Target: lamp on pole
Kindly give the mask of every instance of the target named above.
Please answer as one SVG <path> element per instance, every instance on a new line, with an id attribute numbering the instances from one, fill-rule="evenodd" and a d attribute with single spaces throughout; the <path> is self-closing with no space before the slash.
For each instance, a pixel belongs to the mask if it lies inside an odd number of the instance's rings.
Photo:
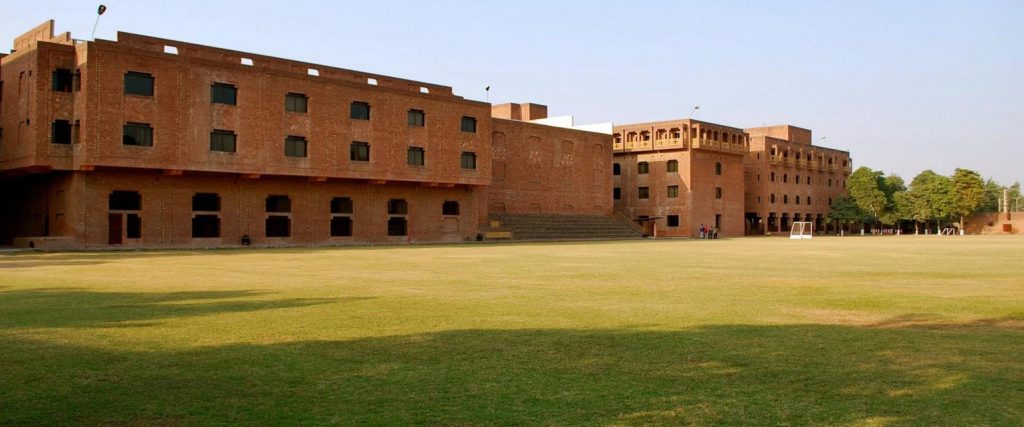
<path id="1" fill-rule="evenodd" d="M 101 4 L 98 7 L 97 11 L 97 15 L 93 30 L 92 29 L 91 39 L 95 39 L 95 32 L 101 15 L 103 15 L 107 9 L 105 5 Z"/>
<path id="2" fill-rule="evenodd" d="M 691 111 L 688 117 L 688 119 L 692 119 L 692 117 L 696 111 L 697 112 L 700 108 L 699 104 L 698 106 L 694 106 L 694 107 Z"/>

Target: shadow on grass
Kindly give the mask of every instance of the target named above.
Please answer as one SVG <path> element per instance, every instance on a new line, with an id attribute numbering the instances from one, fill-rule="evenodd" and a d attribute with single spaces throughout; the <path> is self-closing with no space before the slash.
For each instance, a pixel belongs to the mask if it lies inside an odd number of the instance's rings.
<path id="1" fill-rule="evenodd" d="M 252 300 L 266 293 L 247 291 L 200 291 L 161 293 L 95 292 L 75 289 L 59 288 L 55 289 L 41 289 L 0 291 L 0 330 L 14 328 L 40 328 L 75 327 L 87 328 L 104 327 L 133 327 L 146 326 L 148 321 L 215 314 L 299 307 L 367 298 L 304 298 Z"/>
<path id="2" fill-rule="evenodd" d="M 818 325 L 743 326 L 723 325 L 680 331 L 597 330 L 467 330 L 343 341 L 320 341 L 141 352 L 71 346 L 0 333 L 0 406 L 0 424 L 503 424 L 722 424 L 726 425 L 825 424 L 1012 425 L 1024 418 L 1024 373 L 1019 356 L 1024 352 L 1024 336 L 1017 330 L 981 325 L 969 333 L 954 329 L 882 328 Z"/>

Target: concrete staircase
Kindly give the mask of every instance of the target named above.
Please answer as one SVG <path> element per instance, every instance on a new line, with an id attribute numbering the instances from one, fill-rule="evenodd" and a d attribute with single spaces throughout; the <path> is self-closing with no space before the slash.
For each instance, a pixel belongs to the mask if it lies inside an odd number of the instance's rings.
<path id="1" fill-rule="evenodd" d="M 577 215 L 531 214 L 503 214 L 490 217 L 491 228 L 484 236 L 489 239 L 538 240 L 594 240 L 637 239 L 641 237 L 642 232 L 638 225 L 621 216 Z"/>

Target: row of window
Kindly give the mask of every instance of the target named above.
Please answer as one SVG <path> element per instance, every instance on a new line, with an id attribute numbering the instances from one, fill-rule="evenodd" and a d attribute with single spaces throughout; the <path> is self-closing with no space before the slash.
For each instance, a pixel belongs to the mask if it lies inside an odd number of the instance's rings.
<path id="1" fill-rule="evenodd" d="M 123 139 L 123 145 L 152 147 L 153 143 L 153 129 L 149 124 L 141 123 L 129 123 L 124 126 Z M 210 136 L 210 151 L 235 153 L 237 149 L 237 136 L 234 132 L 227 130 L 213 130 Z M 284 156 L 305 158 L 308 154 L 308 142 L 305 137 L 288 135 L 284 140 Z M 366 142 L 354 141 L 350 144 L 350 161 L 370 162 L 370 144 Z M 407 161 L 409 165 L 420 166 L 425 166 L 425 150 L 421 147 L 408 147 Z M 461 169 L 476 169 L 477 164 L 475 152 L 463 151 L 460 156 Z M 70 143 L 70 130 L 67 137 L 62 136 L 58 137 L 58 122 L 54 123 L 54 143 Z M 59 125 L 61 129 L 70 128 L 66 121 Z"/>
<path id="2" fill-rule="evenodd" d="M 146 96 L 154 96 L 154 78 L 151 74 L 136 72 L 127 72 L 124 78 L 124 93 L 133 95 Z M 210 99 L 212 104 L 237 105 L 238 100 L 237 87 L 231 84 L 215 82 L 211 86 L 211 92 Z M 285 95 L 285 110 L 289 112 L 308 113 L 308 95 L 291 92 Z M 369 103 L 361 101 L 353 101 L 350 106 L 350 118 L 354 120 L 370 120 L 371 114 L 371 107 Z M 407 124 L 411 127 L 424 127 L 426 123 L 426 114 L 423 110 L 415 109 L 409 109 L 407 116 Z M 462 132 L 477 133 L 477 119 L 469 116 L 462 116 L 460 124 L 460 128 Z M 54 76 L 54 87 L 57 91 L 57 72 Z"/>
<path id="3" fill-rule="evenodd" d="M 679 198 L 679 185 L 671 185 L 666 187 L 666 198 Z M 638 199 L 650 199 L 650 187 L 643 186 L 638 188 Z M 615 187 L 613 190 L 613 199 L 617 200 L 621 200 L 621 188 Z M 715 199 L 722 199 L 722 187 L 715 187 Z"/>
<path id="4" fill-rule="evenodd" d="M 192 198 L 192 238 L 220 238 L 220 218 L 219 213 L 221 209 L 220 196 L 216 193 L 195 193 Z M 123 221 L 126 225 L 124 237 L 132 239 L 141 238 L 142 228 L 142 219 L 139 213 L 142 207 L 141 195 L 134 191 L 114 191 L 109 195 L 108 204 L 112 221 L 116 218 L 118 228 Z M 267 215 L 265 226 L 265 237 L 289 237 L 291 233 L 290 215 L 292 211 L 291 200 L 288 195 L 271 195 L 266 198 L 265 211 Z M 350 197 L 333 197 L 330 202 L 330 236 L 335 237 L 352 237 L 353 213 L 353 203 Z M 408 203 L 402 199 L 391 199 L 387 204 L 388 223 L 387 230 L 389 236 L 407 236 L 407 227 Z M 460 207 L 458 201 L 446 201 L 442 203 L 441 212 L 443 216 L 460 216 Z M 112 235 L 110 243 L 120 243 L 120 233 L 116 237 Z"/>
<path id="5" fill-rule="evenodd" d="M 779 151 L 776 146 L 772 146 L 770 151 L 770 155 L 774 157 L 778 155 Z M 789 149 L 787 149 L 782 151 L 782 157 L 787 159 L 790 155 Z M 805 155 L 806 161 L 813 161 L 813 155 L 809 153 Z M 834 157 L 827 157 L 827 164 L 830 165 L 834 164 Z M 842 166 L 845 167 L 848 165 L 848 159 L 844 159 L 842 162 Z M 795 153 L 794 157 L 798 159 L 801 157 L 800 153 Z M 818 156 L 820 162 L 826 159 L 824 156 Z M 760 160 L 760 153 L 757 153 L 757 159 Z"/>
<path id="6" fill-rule="evenodd" d="M 678 160 L 668 160 L 666 163 L 666 172 L 671 173 L 678 172 L 679 164 Z M 637 174 L 648 174 L 650 170 L 650 166 L 648 162 L 645 161 L 637 163 Z M 613 163 L 613 175 L 617 176 L 621 175 L 621 165 L 618 163 Z M 722 164 L 719 162 L 715 162 L 715 175 L 722 175 Z"/>
<path id="7" fill-rule="evenodd" d="M 813 182 L 812 176 L 807 176 L 803 181 L 807 186 L 811 186 Z M 770 182 L 776 182 L 776 173 L 772 171 L 769 175 Z M 788 174 L 783 174 L 781 180 L 784 184 L 789 182 L 789 178 Z M 795 184 L 801 184 L 801 175 L 795 175 Z M 827 181 L 827 186 L 832 188 L 833 184 L 833 179 L 829 178 Z M 824 178 L 821 178 L 820 181 L 824 186 L 825 183 Z M 757 176 L 757 180 L 760 181 L 761 177 L 759 173 Z M 837 180 L 837 184 L 841 185 L 841 181 Z"/>
<path id="8" fill-rule="evenodd" d="M 790 199 L 788 194 L 784 194 L 782 200 L 782 204 L 789 204 Z M 774 204 L 777 200 L 776 196 L 773 192 L 770 196 L 769 203 Z M 804 200 L 805 200 L 807 205 L 812 205 L 812 200 L 811 196 L 806 196 Z M 795 204 L 801 204 L 801 196 L 797 195 L 794 200 Z M 828 198 L 829 204 L 831 206 L 832 198 Z M 758 203 L 760 203 L 760 197 L 758 197 Z"/>

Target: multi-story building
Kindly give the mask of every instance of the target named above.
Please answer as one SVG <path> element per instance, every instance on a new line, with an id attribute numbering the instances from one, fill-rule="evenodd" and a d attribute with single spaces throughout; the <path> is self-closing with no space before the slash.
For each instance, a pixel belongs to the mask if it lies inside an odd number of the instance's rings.
<path id="1" fill-rule="evenodd" d="M 830 223 L 827 219 L 831 202 L 845 195 L 845 182 L 852 169 L 852 161 L 848 152 L 814 145 L 811 130 L 788 125 L 745 129 L 750 136 L 750 149 L 745 158 L 745 212 L 747 234 L 788 233 L 793 221 L 812 222 L 817 233 L 834 231 L 835 224 Z"/>
<path id="2" fill-rule="evenodd" d="M 613 196 L 616 211 L 642 224 L 646 234 L 655 236 L 688 237 L 697 236 L 701 225 L 719 231 L 720 236 L 742 236 L 744 232 L 743 218 L 744 206 L 743 193 L 744 157 L 749 150 L 749 137 L 742 129 L 689 119 L 615 126 L 613 134 L 614 159 L 613 170 Z"/>
<path id="3" fill-rule="evenodd" d="M 17 38 L 12 53 L 0 60 L 0 187 L 0 245 L 25 236 L 42 245 L 79 247 L 122 246 L 296 245 L 359 242 L 458 241 L 475 238 L 488 215 L 488 191 L 505 211 L 611 213 L 610 180 L 593 180 L 595 167 L 607 168 L 612 139 L 607 135 L 510 120 L 491 120 L 491 105 L 453 95 L 451 87 L 120 32 L 116 40 L 77 41 L 66 33 L 54 37 L 51 20 Z M 524 188 L 506 178 L 535 170 Z M 562 195 L 538 195 L 537 190 L 549 190 L 556 180 Z M 492 162 L 501 166 L 492 188 Z M 497 161 L 491 157 L 494 140 L 501 150 Z M 560 183 L 565 175 L 577 177 L 567 187 Z"/>

